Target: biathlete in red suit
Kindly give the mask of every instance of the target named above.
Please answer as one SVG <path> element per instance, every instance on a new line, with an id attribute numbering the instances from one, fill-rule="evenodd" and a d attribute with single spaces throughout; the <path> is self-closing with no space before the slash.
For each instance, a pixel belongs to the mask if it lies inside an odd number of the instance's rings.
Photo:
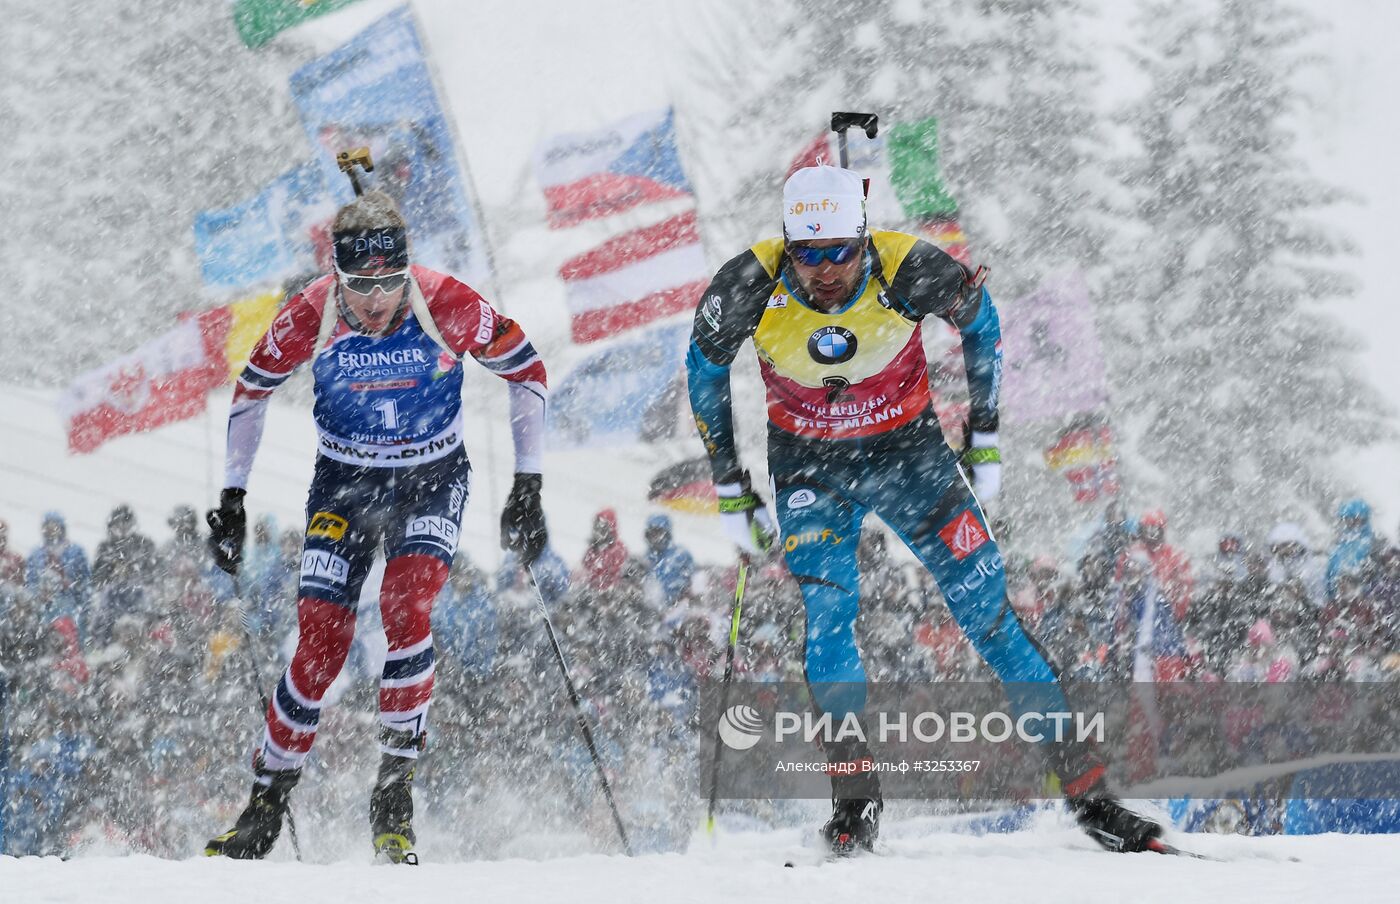
<path id="1" fill-rule="evenodd" d="M 313 282 L 288 302 L 255 347 L 235 389 L 228 429 L 225 486 L 218 509 L 210 513 L 211 543 L 219 566 L 236 573 L 244 537 L 243 495 L 263 429 L 268 398 L 299 366 L 309 362 L 314 378 L 318 454 L 306 510 L 307 525 L 298 592 L 299 641 L 293 659 L 273 690 L 257 754 L 251 800 L 232 829 L 208 842 L 206 855 L 261 859 L 277 840 L 291 790 L 316 737 L 322 699 L 344 663 L 352 641 L 360 588 L 382 543 L 387 560 L 379 602 L 389 648 L 379 688 L 381 767 L 371 799 L 371 829 L 377 856 L 398 863 L 413 846 L 411 783 L 417 758 L 424 747 L 435 660 L 430 624 L 431 605 L 448 577 L 469 492 L 471 471 L 462 443 L 463 358 L 469 356 L 508 382 L 517 476 L 502 518 L 502 543 L 531 563 L 548 540 L 539 498 L 546 389 L 545 367 L 518 324 L 498 313 L 473 289 L 448 275 L 409 263 L 405 224 L 389 196 L 371 191 L 340 210 L 333 224 L 336 270 Z"/>

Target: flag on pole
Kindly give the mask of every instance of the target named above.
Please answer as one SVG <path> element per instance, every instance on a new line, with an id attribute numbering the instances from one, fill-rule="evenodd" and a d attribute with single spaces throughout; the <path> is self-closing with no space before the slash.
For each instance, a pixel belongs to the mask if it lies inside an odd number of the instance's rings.
<path id="1" fill-rule="evenodd" d="M 196 251 L 205 285 L 214 290 L 241 294 L 318 268 L 315 244 L 318 236 L 329 245 L 329 224 L 337 208 L 326 189 L 321 168 L 314 162 L 306 162 L 278 177 L 251 199 L 229 207 L 202 211 L 196 215 L 193 227 Z"/>
<path id="2" fill-rule="evenodd" d="M 890 184 L 906 217 L 922 222 L 954 221 L 958 213 L 958 205 L 943 179 L 939 152 L 938 123 L 934 117 L 907 123 L 895 123 L 889 128 L 886 141 Z"/>
<path id="3" fill-rule="evenodd" d="M 1003 410 L 1021 422 L 1056 422 L 1088 411 L 1103 410 L 1108 400 L 1106 369 L 1094 320 L 1088 287 L 1081 274 L 1073 273 L 1044 281 L 1034 292 L 1000 306 L 1003 337 L 1007 352 L 1003 391 Z"/>
<path id="4" fill-rule="evenodd" d="M 682 169 L 676 141 L 672 108 L 634 115 L 598 131 L 558 135 L 544 142 L 536 152 L 534 171 L 547 199 L 549 227 L 566 228 L 587 220 L 608 216 L 645 204 L 692 195 L 692 191 Z"/>
<path id="5" fill-rule="evenodd" d="M 549 412 L 550 439 L 552 447 L 590 447 L 671 440 L 684 395 L 683 359 L 690 332 L 689 324 L 673 323 L 646 330 L 625 341 L 610 344 L 582 360 L 551 390 Z"/>
<path id="6" fill-rule="evenodd" d="M 75 379 L 59 402 L 65 416 L 70 452 L 89 453 L 116 436 L 152 430 L 165 424 L 193 417 L 204 410 L 208 391 L 231 381 L 241 370 L 255 341 L 265 332 L 276 313 L 281 294 L 269 293 L 201 313 L 181 315 L 173 328 L 134 351 Z"/>
<path id="7" fill-rule="evenodd" d="M 237 0 L 233 13 L 234 21 L 240 36 L 247 47 L 256 48 L 266 43 L 282 31 L 302 22 L 348 6 L 357 0 Z"/>
<path id="8" fill-rule="evenodd" d="M 1051 470 L 1062 474 L 1070 483 L 1076 502 L 1087 503 L 1117 495 L 1120 489 L 1117 473 L 1117 458 L 1110 426 L 1098 415 L 1085 415 L 1075 418 L 1044 452 L 1045 463 Z"/>
<path id="9" fill-rule="evenodd" d="M 596 341 L 676 313 L 694 309 L 710 278 L 694 211 L 688 211 L 656 224 L 622 234 L 585 253 L 563 263 L 558 275 L 565 281 L 573 341 L 580 344 Z"/>
<path id="10" fill-rule="evenodd" d="M 680 512 L 695 514 L 718 514 L 717 497 L 709 461 L 706 457 L 698 457 L 667 466 L 657 473 L 651 480 L 647 497 L 649 501 Z"/>
<path id="11" fill-rule="evenodd" d="M 370 147 L 376 167 L 369 185 L 392 196 L 409 224 L 415 262 L 449 272 L 478 287 L 492 281 L 487 241 L 461 149 L 456 146 L 450 121 L 441 101 L 411 6 L 403 5 L 385 15 L 339 47 L 303 65 L 290 78 L 291 93 L 312 146 L 318 149 L 323 181 L 336 205 L 353 199 L 352 189 L 335 162 L 337 152 L 362 145 Z"/>

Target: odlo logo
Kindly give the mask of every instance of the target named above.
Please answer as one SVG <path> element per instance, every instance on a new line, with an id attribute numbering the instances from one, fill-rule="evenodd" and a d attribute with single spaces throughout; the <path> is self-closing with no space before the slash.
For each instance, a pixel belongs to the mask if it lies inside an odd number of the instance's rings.
<path id="1" fill-rule="evenodd" d="M 938 535 L 956 559 L 960 561 L 973 553 L 990 539 L 971 509 L 965 509 L 958 516 L 939 531 Z"/>
<path id="2" fill-rule="evenodd" d="M 728 708 L 720 717 L 718 724 L 718 732 L 721 739 L 728 747 L 737 751 L 752 749 L 759 742 L 762 732 L 762 720 L 757 710 L 747 704 L 738 704 Z"/>

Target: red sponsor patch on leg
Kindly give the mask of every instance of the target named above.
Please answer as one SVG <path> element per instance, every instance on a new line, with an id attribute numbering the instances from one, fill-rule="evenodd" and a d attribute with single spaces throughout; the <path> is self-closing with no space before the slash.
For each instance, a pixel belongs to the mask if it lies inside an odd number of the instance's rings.
<path id="1" fill-rule="evenodd" d="M 960 560 L 964 559 L 986 543 L 990 538 L 971 509 L 965 509 L 937 534 L 951 552 L 955 559 Z"/>

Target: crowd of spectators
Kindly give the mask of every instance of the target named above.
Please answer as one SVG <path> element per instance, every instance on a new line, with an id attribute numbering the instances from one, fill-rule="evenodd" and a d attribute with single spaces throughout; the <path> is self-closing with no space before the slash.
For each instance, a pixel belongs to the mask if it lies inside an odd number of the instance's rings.
<path id="1" fill-rule="evenodd" d="M 197 512 L 183 505 L 169 515 L 170 540 L 159 545 L 141 531 L 130 508 L 119 505 L 93 555 L 68 539 L 62 515 L 44 516 L 41 544 L 25 558 L 10 548 L 7 525 L 0 521 L 0 665 L 5 675 L 0 738 L 0 851 L 15 854 L 67 854 L 87 844 L 185 857 L 241 803 L 247 780 L 246 757 L 260 722 L 254 680 L 267 686 L 294 650 L 302 530 L 263 517 L 255 521 L 239 585 L 212 565 Z M 1382 681 L 1400 679 L 1400 548 L 1374 532 L 1367 504 L 1354 499 L 1340 506 L 1333 538 L 1315 546 L 1301 525 L 1280 522 L 1261 537 L 1223 534 L 1213 555 L 1195 563 L 1170 541 L 1170 526 L 1161 511 L 1131 518 L 1113 503 L 1077 559 L 1006 554 L 1012 607 L 1069 677 L 1089 680 L 1275 682 L 1307 680 Z M 697 564 L 664 514 L 647 519 L 642 550 L 625 546 L 614 511 L 597 514 L 587 549 L 575 569 L 548 549 L 534 569 L 629 821 L 644 828 L 642 845 L 675 846 L 693 830 L 700 749 L 692 716 L 696 685 L 722 666 L 736 569 Z M 590 760 L 573 733 L 573 715 L 538 620 L 536 593 L 525 570 L 509 557 L 491 574 L 460 552 L 432 615 L 438 660 L 432 746 L 418 783 L 443 823 L 473 822 L 477 807 L 490 812 L 492 832 L 461 834 L 460 852 L 487 856 L 508 849 L 506 826 L 569 825 L 604 817 L 593 790 Z M 872 521 L 860 541 L 862 611 L 858 628 L 868 674 L 874 681 L 959 681 L 991 678 L 948 613 L 928 572 L 890 551 L 891 538 Z M 358 639 L 343 677 L 335 684 L 309 774 L 355 777 L 362 797 L 373 769 L 374 697 L 383 647 L 373 602 L 362 606 Z M 800 594 L 778 558 L 755 566 L 749 577 L 737 668 L 747 680 L 801 680 L 804 620 Z M 318 813 L 342 813 L 348 838 L 363 810 L 346 782 L 304 780 L 297 796 Z"/>

